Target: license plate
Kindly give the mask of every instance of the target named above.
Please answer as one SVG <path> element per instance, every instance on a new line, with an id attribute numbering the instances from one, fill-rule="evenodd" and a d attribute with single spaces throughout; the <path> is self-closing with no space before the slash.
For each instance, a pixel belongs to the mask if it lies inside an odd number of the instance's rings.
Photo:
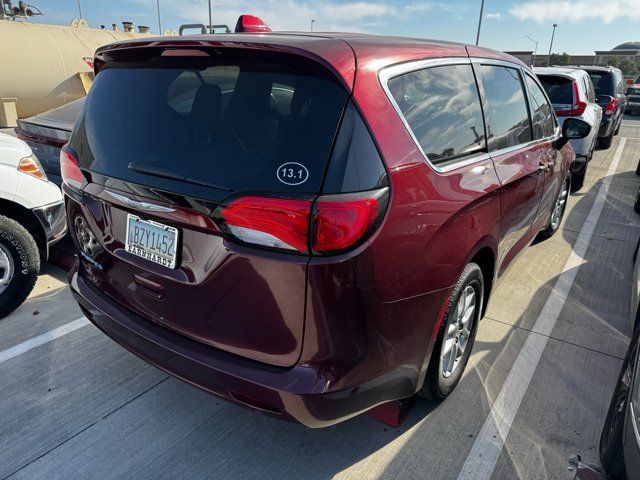
<path id="1" fill-rule="evenodd" d="M 172 269 L 176 267 L 176 248 L 178 237 L 178 229 L 150 220 L 144 220 L 134 215 L 128 213 L 127 220 L 127 230 L 125 246 L 126 251 L 137 256 Z"/>

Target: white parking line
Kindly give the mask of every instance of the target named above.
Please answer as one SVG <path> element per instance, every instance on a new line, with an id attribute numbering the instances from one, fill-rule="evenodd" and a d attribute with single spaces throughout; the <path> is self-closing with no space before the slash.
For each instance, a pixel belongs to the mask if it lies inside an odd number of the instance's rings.
<path id="1" fill-rule="evenodd" d="M 571 253 L 546 302 L 524 344 L 492 407 L 491 411 L 478 435 L 458 477 L 458 480 L 487 479 L 491 477 L 509 431 L 545 348 L 549 337 L 558 319 L 586 253 L 593 233 L 604 205 L 611 181 L 611 177 L 616 171 L 624 149 L 626 138 L 621 138 L 613 159 L 599 189 L 587 218 L 584 223 Z"/>
<path id="2" fill-rule="evenodd" d="M 7 361 L 31 350 L 61 337 L 90 324 L 89 320 L 83 317 L 32 338 L 24 342 L 7 349 L 0 351 L 0 363 Z"/>

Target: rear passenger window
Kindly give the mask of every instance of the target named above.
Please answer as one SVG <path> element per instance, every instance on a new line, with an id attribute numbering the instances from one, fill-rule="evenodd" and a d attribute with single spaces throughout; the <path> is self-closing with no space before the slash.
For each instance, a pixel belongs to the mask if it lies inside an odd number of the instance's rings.
<path id="1" fill-rule="evenodd" d="M 389 90 L 423 151 L 432 163 L 438 163 L 468 154 L 485 150 L 486 146 L 483 118 L 477 86 L 471 65 L 451 65 L 429 68 L 409 73 L 390 79 L 388 83 Z"/>
<path id="2" fill-rule="evenodd" d="M 546 97 L 542 90 L 534 80 L 527 75 L 526 80 L 530 96 L 531 115 L 533 120 L 534 139 L 537 140 L 553 136 L 555 132 L 556 124 L 552 107 L 548 102 Z"/>
<path id="3" fill-rule="evenodd" d="M 489 144 L 489 152 L 531 142 L 531 128 L 524 91 L 520 75 L 517 69 L 498 66 L 481 65 L 480 69 L 485 103 L 485 114 L 487 118 L 487 132 Z"/>

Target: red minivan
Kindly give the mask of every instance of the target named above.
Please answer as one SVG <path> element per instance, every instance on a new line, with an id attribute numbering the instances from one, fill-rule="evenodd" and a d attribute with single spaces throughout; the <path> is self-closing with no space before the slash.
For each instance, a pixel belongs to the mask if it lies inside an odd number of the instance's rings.
<path id="1" fill-rule="evenodd" d="M 381 404 L 417 394 L 441 400 L 454 389 L 466 365 L 489 294 L 513 260 L 539 234 L 550 237 L 560 226 L 570 186 L 570 169 L 575 157 L 567 139 L 588 135 L 588 125 L 578 120 L 566 122 L 562 134 L 546 95 L 531 71 L 518 60 L 498 52 L 454 43 L 350 34 L 290 34 L 268 33 L 136 39 L 99 48 L 95 57 L 95 80 L 61 159 L 68 223 L 80 257 L 70 275 L 70 286 L 85 315 L 103 332 L 146 361 L 194 385 L 235 402 L 315 428 L 335 424 Z"/>

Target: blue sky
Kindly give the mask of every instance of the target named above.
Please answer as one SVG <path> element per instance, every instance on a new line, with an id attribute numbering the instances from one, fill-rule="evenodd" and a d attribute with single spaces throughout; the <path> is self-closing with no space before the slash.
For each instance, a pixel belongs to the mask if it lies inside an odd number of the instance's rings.
<path id="1" fill-rule="evenodd" d="M 311 18 L 316 20 L 314 30 L 319 31 L 354 31 L 450 40 L 468 43 L 474 43 L 481 0 L 420 1 L 408 0 L 365 0 L 359 1 L 337 0 L 212 0 L 213 23 L 228 24 L 232 29 L 240 13 L 249 13 L 260 16 L 275 30 L 309 30 Z M 593 54 L 593 50 L 606 50 L 626 41 L 640 41 L 640 11 L 635 0 L 486 0 L 481 45 L 501 50 L 533 50 L 534 44 L 525 38 L 525 34 L 539 41 L 538 53 L 548 53 L 553 22 L 559 25 L 554 43 L 554 52 L 566 51 L 573 54 Z M 102 24 L 109 25 L 126 20 L 151 27 L 155 34 L 158 30 L 156 0 L 80 0 L 84 16 L 94 28 Z M 160 0 L 162 28 L 178 28 L 181 23 L 207 23 L 207 0 Z M 65 24 L 78 15 L 77 0 L 29 0 L 46 13 L 44 17 L 37 18 L 38 22 Z"/>

